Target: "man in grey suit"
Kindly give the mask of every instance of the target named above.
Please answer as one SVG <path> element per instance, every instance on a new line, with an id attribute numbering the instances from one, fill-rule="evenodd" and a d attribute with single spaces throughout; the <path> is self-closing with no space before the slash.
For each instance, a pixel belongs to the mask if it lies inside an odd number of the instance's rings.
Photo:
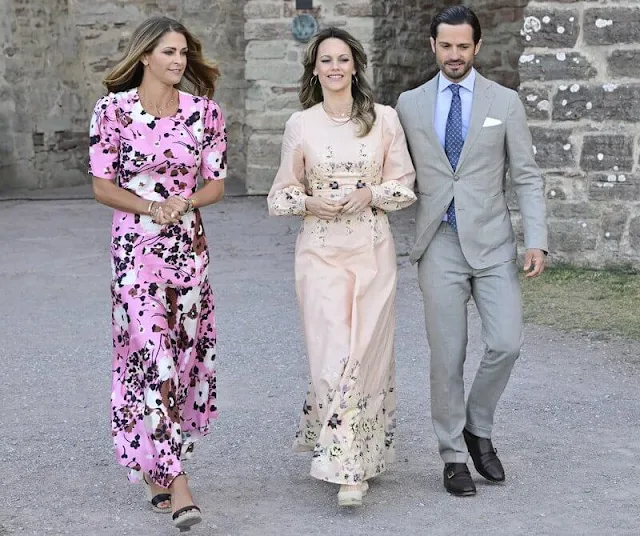
<path id="1" fill-rule="evenodd" d="M 405 131 L 416 170 L 419 195 L 416 224 L 416 241 L 409 260 L 418 263 L 419 284 L 423 295 L 426 325 L 431 357 L 430 376 L 432 418 L 444 464 L 444 487 L 453 495 L 475 495 L 476 489 L 466 464 L 469 453 L 478 472 L 490 481 L 503 482 L 505 475 L 491 439 L 495 409 L 520 351 L 522 331 L 521 296 L 516 258 L 516 241 L 505 197 L 505 176 L 508 169 L 521 211 L 526 252 L 523 267 L 527 277 L 534 277 L 544 272 L 547 238 L 543 179 L 534 159 L 532 143 L 523 106 L 516 92 L 488 80 L 473 69 L 473 61 L 481 46 L 481 27 L 474 12 L 464 6 L 452 6 L 438 13 L 431 26 L 431 43 L 440 71 L 431 81 L 400 96 L 397 111 Z M 485 351 L 465 405 L 463 375 L 467 341 L 467 303 L 472 295 L 481 319 Z"/>

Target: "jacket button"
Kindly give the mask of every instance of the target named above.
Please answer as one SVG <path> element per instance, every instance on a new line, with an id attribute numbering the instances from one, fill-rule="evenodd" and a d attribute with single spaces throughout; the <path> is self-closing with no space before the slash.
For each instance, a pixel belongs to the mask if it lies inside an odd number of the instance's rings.
<path id="1" fill-rule="evenodd" d="M 458 176 L 460 175 L 455 174 L 457 175 L 454 175 L 453 179 L 454 181 L 458 181 L 460 177 Z"/>

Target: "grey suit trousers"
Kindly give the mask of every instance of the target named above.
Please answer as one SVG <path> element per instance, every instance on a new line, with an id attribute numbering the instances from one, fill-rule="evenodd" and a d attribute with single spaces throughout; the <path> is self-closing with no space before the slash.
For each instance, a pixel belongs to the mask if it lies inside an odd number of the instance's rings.
<path id="1" fill-rule="evenodd" d="M 418 276 L 424 302 L 426 327 L 431 356 L 430 375 L 432 420 L 439 443 L 440 455 L 445 463 L 467 461 L 468 455 L 462 434 L 463 428 L 480 437 L 491 438 L 495 409 L 508 381 L 514 364 L 519 354 L 522 341 L 522 306 L 518 270 L 514 260 L 479 270 L 472 269 L 463 255 L 457 233 L 446 223 L 442 223 L 418 264 Z M 485 351 L 465 405 L 463 373 L 468 338 L 467 325 L 467 304 L 472 295 L 481 318 Z"/>

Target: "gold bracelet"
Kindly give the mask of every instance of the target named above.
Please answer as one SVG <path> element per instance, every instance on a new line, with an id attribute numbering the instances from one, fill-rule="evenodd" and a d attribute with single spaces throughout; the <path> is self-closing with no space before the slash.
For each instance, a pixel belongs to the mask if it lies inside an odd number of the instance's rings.
<path id="1" fill-rule="evenodd" d="M 185 213 L 193 211 L 195 207 L 194 208 L 194 203 L 192 199 L 192 198 L 185 199 L 184 197 L 180 196 L 178 196 L 179 198 L 180 199 L 187 204 L 187 208 L 185 211 Z"/>
<path id="2" fill-rule="evenodd" d="M 157 202 L 156 201 L 152 201 L 149 206 L 149 211 L 148 209 L 149 214 L 154 222 L 158 214 L 159 206 Z"/>

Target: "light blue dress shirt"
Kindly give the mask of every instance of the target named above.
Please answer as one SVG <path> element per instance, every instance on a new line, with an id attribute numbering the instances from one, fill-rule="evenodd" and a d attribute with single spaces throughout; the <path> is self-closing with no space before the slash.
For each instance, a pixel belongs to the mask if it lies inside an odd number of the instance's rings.
<path id="1" fill-rule="evenodd" d="M 446 125 L 452 98 L 452 92 L 448 89 L 451 84 L 455 83 L 448 80 L 440 72 L 439 75 L 434 117 L 434 129 L 443 148 L 445 144 L 445 137 Z M 461 87 L 460 93 L 462 113 L 462 134 L 464 140 L 467 134 L 471 117 L 471 113 L 474 87 L 476 76 L 476 71 L 472 68 L 468 75 L 463 81 L 459 83 Z"/>
<path id="2" fill-rule="evenodd" d="M 434 116 L 434 128 L 443 149 L 445 145 L 445 137 L 446 125 L 452 99 L 452 91 L 448 89 L 450 85 L 455 83 L 448 80 L 440 72 L 438 76 L 438 84 Z M 472 68 L 468 76 L 460 83 L 461 89 L 459 93 L 461 100 L 462 124 L 462 134 L 464 140 L 467 134 L 470 122 L 474 88 L 476 75 L 476 71 Z M 448 221 L 447 212 L 443 216 L 442 221 Z"/>

